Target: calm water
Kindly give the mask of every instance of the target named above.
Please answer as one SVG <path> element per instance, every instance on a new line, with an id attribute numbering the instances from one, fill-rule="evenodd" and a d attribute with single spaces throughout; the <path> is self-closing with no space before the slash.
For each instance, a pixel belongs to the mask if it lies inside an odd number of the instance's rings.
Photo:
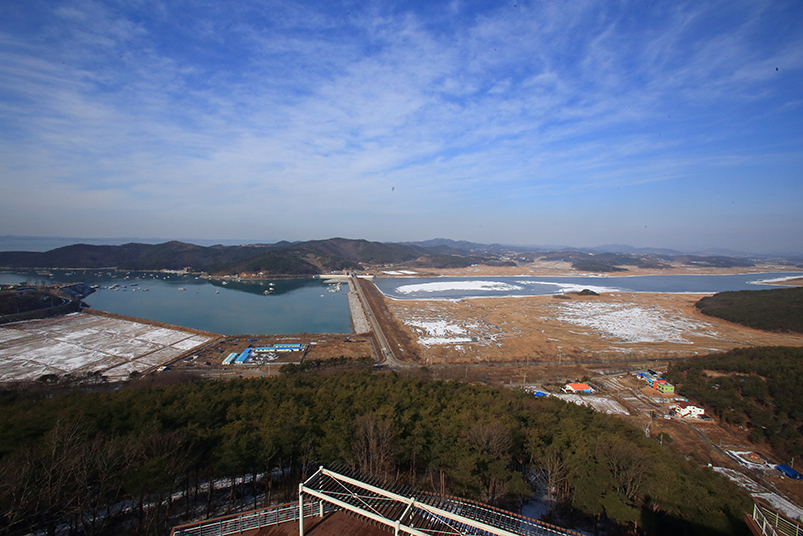
<path id="1" fill-rule="evenodd" d="M 69 271 L 52 270 L 41 274 L 34 272 L 0 273 L 0 283 L 56 283 L 79 282 L 106 287 L 120 285 L 119 290 L 99 289 L 84 300 L 95 309 L 223 334 L 350 333 L 352 329 L 346 284 L 337 292 L 334 285 L 312 278 L 278 280 L 259 282 L 230 282 L 226 284 L 187 276 L 132 272 L 126 277 L 125 272 Z M 686 275 L 607 277 L 514 277 L 408 278 L 379 279 L 374 281 L 386 296 L 395 299 L 460 299 L 478 297 L 532 296 L 554 294 L 587 288 L 601 292 L 632 292 L 713 293 L 730 290 L 757 290 L 775 287 L 756 283 L 763 280 L 802 275 L 786 272 L 737 275 Z"/>
<path id="2" fill-rule="evenodd" d="M 803 275 L 799 272 L 795 273 L 784 272 L 735 275 L 669 275 L 614 277 L 496 277 L 412 278 L 379 279 L 374 282 L 386 296 L 395 299 L 460 299 L 481 297 L 530 296 L 558 294 L 569 291 L 578 291 L 586 288 L 600 292 L 655 292 L 678 293 L 711 293 L 736 290 L 759 290 L 779 287 L 775 285 L 757 284 L 758 281 Z"/>
<path id="3" fill-rule="evenodd" d="M 347 295 L 348 287 L 345 283 L 339 292 L 333 292 L 337 287 L 312 278 L 275 280 L 272 287 L 268 282 L 230 282 L 225 285 L 218 281 L 213 282 L 188 276 L 130 272 L 127 280 L 125 272 L 69 271 L 51 270 L 52 277 L 34 272 L 0 273 L 0 283 L 12 284 L 24 281 L 31 283 L 49 283 L 84 282 L 91 285 L 111 286 L 116 284 L 122 287 L 118 290 L 100 289 L 83 300 L 95 309 L 223 334 L 342 333 L 352 333 L 350 312 Z M 273 293 L 267 295 L 262 294 L 271 288 Z"/>

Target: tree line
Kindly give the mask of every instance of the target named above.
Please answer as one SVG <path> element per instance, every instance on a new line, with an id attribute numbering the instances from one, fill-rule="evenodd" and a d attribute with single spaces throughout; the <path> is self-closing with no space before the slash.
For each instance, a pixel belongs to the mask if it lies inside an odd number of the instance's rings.
<path id="1" fill-rule="evenodd" d="M 753 328 L 767 331 L 803 333 L 803 286 L 794 288 L 753 291 L 731 291 L 718 293 L 713 296 L 703 298 L 695 305 L 702 313 Z"/>
<path id="2" fill-rule="evenodd" d="M 737 348 L 726 353 L 709 355 L 700 359 L 671 363 L 666 376 L 671 383 L 678 385 L 678 393 L 697 402 L 729 424 L 745 427 L 750 432 L 749 439 L 755 443 L 767 442 L 783 460 L 803 455 L 803 406 L 800 402 L 800 386 L 803 381 L 803 348 L 781 347 Z"/>
<path id="3" fill-rule="evenodd" d="M 321 464 L 345 464 L 360 472 L 410 484 L 425 491 L 455 495 L 515 510 L 537 488 L 554 504 L 551 521 L 592 529 L 603 527 L 653 534 L 747 534 L 742 516 L 750 501 L 740 489 L 707 468 L 695 466 L 621 420 L 555 399 L 537 399 L 521 391 L 370 371 L 323 374 L 298 373 L 262 379 L 191 383 L 159 387 L 129 387 L 107 392 L 70 391 L 42 394 L 14 391 L 0 393 L 0 528 L 4 534 L 54 533 L 68 529 L 70 534 L 166 534 L 171 526 L 190 519 L 291 500 L 297 485 Z"/>

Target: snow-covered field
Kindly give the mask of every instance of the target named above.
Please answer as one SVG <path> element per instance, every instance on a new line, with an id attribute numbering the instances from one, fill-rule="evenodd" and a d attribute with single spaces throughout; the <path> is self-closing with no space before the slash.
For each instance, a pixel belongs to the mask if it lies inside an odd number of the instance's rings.
<path id="1" fill-rule="evenodd" d="M 488 344 L 494 342 L 501 334 L 497 327 L 478 320 L 459 320 L 447 314 L 439 314 L 422 309 L 402 316 L 401 320 L 418 336 L 417 342 L 426 347 L 438 345 L 454 345 L 460 350 L 464 350 L 460 345 L 470 343 Z"/>
<path id="2" fill-rule="evenodd" d="M 418 318 L 414 319 L 405 320 L 405 323 L 413 328 L 413 331 L 419 334 L 418 342 L 425 346 L 444 344 L 458 344 L 472 342 L 472 338 L 468 336 L 469 330 L 457 324 L 448 322 L 445 320 L 428 320 Z"/>
<path id="3" fill-rule="evenodd" d="M 599 412 L 609 414 L 614 414 L 629 415 L 629 413 L 622 405 L 615 401 L 602 396 L 584 396 L 573 394 L 553 394 L 551 395 L 568 402 L 572 402 L 577 405 L 590 407 Z"/>
<path id="4" fill-rule="evenodd" d="M 502 282 L 494 281 L 446 281 L 442 282 L 435 282 L 405 285 L 398 287 L 395 291 L 401 294 L 409 294 L 419 292 L 467 291 L 498 291 L 521 290 L 522 287 Z"/>
<path id="5" fill-rule="evenodd" d="M 569 302 L 553 305 L 555 316 L 560 321 L 597 330 L 604 336 L 617 339 L 623 342 L 667 342 L 691 344 L 682 334 L 692 332 L 697 335 L 716 336 L 708 323 L 689 319 L 678 313 L 673 313 L 658 307 L 648 308 L 619 303 L 599 302 Z"/>
<path id="6" fill-rule="evenodd" d="M 100 372 L 112 381 L 126 379 L 131 371 L 142 372 L 168 361 L 209 341 L 209 337 L 172 329 L 125 320 L 76 313 L 62 317 L 13 323 L 0 328 L 0 381 L 20 381 L 33 380 L 45 374 L 85 374 L 91 372 Z"/>

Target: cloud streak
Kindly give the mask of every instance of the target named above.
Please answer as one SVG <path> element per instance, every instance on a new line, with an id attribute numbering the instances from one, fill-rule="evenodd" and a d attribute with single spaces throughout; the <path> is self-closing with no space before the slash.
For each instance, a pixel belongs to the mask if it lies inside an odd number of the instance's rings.
<path id="1" fill-rule="evenodd" d="M 741 182 L 764 181 L 769 188 L 800 193 L 801 103 L 799 96 L 803 58 L 802 10 L 791 4 L 736 2 L 713 4 L 681 3 L 652 10 L 625 2 L 528 3 L 479 9 L 461 4 L 410 9 L 307 3 L 273 5 L 246 2 L 225 6 L 151 2 L 126 4 L 84 1 L 77 3 L 40 3 L 37 11 L 8 7 L 0 25 L 0 117 L 3 127 L 0 169 L 10 195 L 4 196 L 0 225 L 16 234 L 131 235 L 135 223 L 143 235 L 293 239 L 342 235 L 388 240 L 418 239 L 443 234 L 438 226 L 467 230 L 456 238 L 510 242 L 574 242 L 578 245 L 651 239 L 643 234 L 628 235 L 627 211 L 648 204 L 668 222 L 674 206 L 659 199 L 650 184 L 674 185 L 695 197 L 693 182 L 716 182 L 720 173 L 742 174 Z M 599 210 L 614 237 L 567 226 L 576 196 L 598 196 L 608 200 Z M 523 232 L 527 219 L 512 219 L 510 210 L 554 213 L 563 204 L 559 225 Z M 772 248 L 803 249 L 791 231 L 803 221 L 791 210 L 786 231 L 775 237 Z M 743 238 L 708 244 L 704 236 L 670 243 L 639 243 L 634 245 L 736 247 Z M 78 216 L 52 218 L 45 208 L 71 206 Z M 784 204 L 770 197 L 751 208 L 760 213 Z M 764 170 L 744 177 L 743 166 Z M 480 217 L 494 232 L 480 232 Z M 709 221 L 700 213 L 698 225 L 703 230 Z M 749 204 L 737 190 L 727 193 Z"/>

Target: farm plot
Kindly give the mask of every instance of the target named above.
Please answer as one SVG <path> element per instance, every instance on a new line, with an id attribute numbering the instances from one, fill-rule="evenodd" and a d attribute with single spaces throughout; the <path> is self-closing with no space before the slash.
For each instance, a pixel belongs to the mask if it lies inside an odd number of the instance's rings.
<path id="1" fill-rule="evenodd" d="M 125 379 L 130 372 L 143 372 L 173 359 L 209 341 L 210 337 L 133 321 L 76 313 L 67 316 L 9 324 L 0 328 L 0 381 L 31 381 L 46 374 L 65 375 L 80 375 L 99 372 L 112 380 Z"/>

